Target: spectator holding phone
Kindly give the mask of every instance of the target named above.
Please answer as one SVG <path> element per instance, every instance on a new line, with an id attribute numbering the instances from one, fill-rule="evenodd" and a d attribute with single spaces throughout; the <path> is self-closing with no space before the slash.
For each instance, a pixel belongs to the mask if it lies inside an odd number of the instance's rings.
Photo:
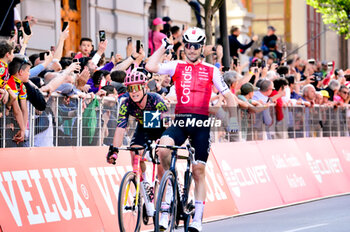
<path id="1" fill-rule="evenodd" d="M 244 51 L 252 46 L 254 42 L 258 40 L 258 36 L 257 35 L 253 36 L 251 41 L 247 44 L 243 44 L 239 42 L 238 37 L 240 34 L 241 33 L 239 28 L 235 26 L 232 26 L 231 30 L 231 34 L 229 37 L 230 55 L 231 57 L 235 57 L 238 58 L 238 51 L 240 50 L 242 54 Z"/>
<path id="2" fill-rule="evenodd" d="M 168 37 L 163 33 L 160 31 L 163 30 L 165 22 L 160 18 L 155 18 L 152 23 L 152 29 L 149 33 L 149 43 L 150 55 L 152 55 L 162 44 L 162 39 Z"/>

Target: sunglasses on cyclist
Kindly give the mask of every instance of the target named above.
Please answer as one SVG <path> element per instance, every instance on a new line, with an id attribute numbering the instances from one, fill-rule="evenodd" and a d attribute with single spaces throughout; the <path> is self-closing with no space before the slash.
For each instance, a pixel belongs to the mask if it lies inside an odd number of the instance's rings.
<path id="1" fill-rule="evenodd" d="M 192 46 L 195 50 L 197 50 L 202 47 L 202 45 L 198 43 L 185 43 L 185 48 L 187 49 L 191 49 Z"/>
<path id="2" fill-rule="evenodd" d="M 137 92 L 143 89 L 143 85 L 139 84 L 135 85 L 128 85 L 127 87 L 127 91 L 130 92 Z"/>

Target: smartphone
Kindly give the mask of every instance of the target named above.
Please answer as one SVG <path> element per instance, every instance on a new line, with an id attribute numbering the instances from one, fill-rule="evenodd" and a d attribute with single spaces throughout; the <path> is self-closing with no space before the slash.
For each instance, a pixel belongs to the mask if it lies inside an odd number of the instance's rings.
<path id="1" fill-rule="evenodd" d="M 171 32 L 167 32 L 166 34 L 167 38 L 170 38 L 171 36 Z"/>
<path id="2" fill-rule="evenodd" d="M 223 72 L 229 71 L 230 69 L 230 67 L 228 67 L 224 66 L 222 69 Z"/>
<path id="3" fill-rule="evenodd" d="M 75 58 L 73 59 L 73 63 L 75 63 L 79 62 L 79 59 Z M 75 74 L 79 73 L 79 70 L 75 70 L 73 71 Z"/>
<path id="4" fill-rule="evenodd" d="M 150 80 L 152 81 L 149 81 L 147 85 L 151 92 L 155 92 L 156 90 L 156 81 L 154 80 Z"/>
<path id="5" fill-rule="evenodd" d="M 28 21 L 24 21 L 22 22 L 24 33 L 27 35 L 31 35 L 31 31 L 30 26 Z"/>
<path id="6" fill-rule="evenodd" d="M 40 53 L 39 54 L 40 60 L 44 60 L 45 58 L 45 54 L 48 55 L 49 55 L 49 52 L 42 52 Z"/>
<path id="7" fill-rule="evenodd" d="M 233 58 L 233 63 L 236 67 L 238 64 L 238 59 L 237 58 Z M 253 62 L 252 66 L 254 64 Z"/>
<path id="8" fill-rule="evenodd" d="M 17 29 L 19 30 L 20 29 L 22 25 L 21 22 L 18 22 L 15 24 Z"/>
<path id="9" fill-rule="evenodd" d="M 141 42 L 142 41 L 138 40 L 136 42 L 136 52 L 139 53 L 140 51 L 141 46 Z"/>
<path id="10" fill-rule="evenodd" d="M 55 46 L 51 46 L 50 49 L 51 52 L 55 52 L 55 48 L 56 50 Z"/>
<path id="11" fill-rule="evenodd" d="M 11 30 L 10 38 L 11 37 L 12 39 L 15 35 L 15 30 Z"/>
<path id="12" fill-rule="evenodd" d="M 111 59 L 114 55 L 114 51 L 111 51 L 110 57 Z"/>
<path id="13" fill-rule="evenodd" d="M 216 47 L 214 45 L 212 48 L 212 51 L 216 52 L 214 51 L 216 51 Z"/>
<path id="14" fill-rule="evenodd" d="M 99 36 L 100 42 L 101 42 L 106 40 L 106 35 L 104 30 L 100 30 L 99 32 Z"/>
<path id="15" fill-rule="evenodd" d="M 66 29 L 68 25 L 68 21 L 64 21 L 63 24 L 62 28 L 62 32 Z"/>
<path id="16" fill-rule="evenodd" d="M 185 27 L 184 23 L 183 25 L 182 23 L 182 31 L 184 31 Z"/>
<path id="17" fill-rule="evenodd" d="M 20 40 L 20 38 L 23 38 L 23 31 L 22 30 L 18 30 L 18 44 Z"/>
<path id="18" fill-rule="evenodd" d="M 127 44 L 130 44 L 132 41 L 132 37 L 127 37 Z"/>

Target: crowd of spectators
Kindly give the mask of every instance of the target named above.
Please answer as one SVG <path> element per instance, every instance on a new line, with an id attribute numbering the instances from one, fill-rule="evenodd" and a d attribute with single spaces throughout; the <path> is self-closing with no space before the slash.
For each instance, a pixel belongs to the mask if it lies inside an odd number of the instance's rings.
<path id="1" fill-rule="evenodd" d="M 35 34 L 23 32 L 23 22 L 16 20 L 13 25 L 20 23 L 18 27 L 13 26 L 14 34 L 0 41 L 0 103 L 7 109 L 4 116 L 14 119 L 6 121 L 6 136 L 10 136 L 13 140 L 8 140 L 6 146 L 15 146 L 22 145 L 28 135 L 28 101 L 34 106 L 36 111 L 35 124 L 42 128 L 36 131 L 35 146 L 74 145 L 72 128 L 77 122 L 79 99 L 84 99 L 81 113 L 88 119 L 83 121 L 83 134 L 87 135 L 83 144 L 98 144 L 95 140 L 97 121 L 96 109 L 100 103 L 95 96 L 113 98 L 116 102 L 127 91 L 123 83 L 126 73 L 136 68 L 150 76 L 146 90 L 159 93 L 169 105 L 176 103 L 176 92 L 170 76 L 148 73 L 144 67 L 148 58 L 160 45 L 163 38 L 168 37 L 174 44 L 174 49 L 165 53 L 163 57 L 163 63 L 173 59 L 185 60 L 182 39 L 182 35 L 187 26 L 180 27 L 172 24 L 172 20 L 168 17 L 154 19 L 149 34 L 148 51 L 144 51 L 142 43 L 137 49 L 131 39 L 126 48 L 127 57 L 123 57 L 115 50 L 116 55 L 107 59 L 104 54 L 108 43 L 107 39 L 99 41 L 94 51 L 94 41 L 90 38 L 81 38 L 79 50 L 63 54 L 64 41 L 69 37 L 69 25 L 60 35 L 54 51 L 48 51 L 38 54 L 26 54 L 26 47 Z M 214 64 L 222 71 L 224 81 L 235 95 L 241 114 L 241 139 L 247 139 L 249 122 L 256 132 L 267 130 L 273 124 L 276 138 L 282 138 L 281 133 L 288 129 L 282 123 L 287 116 L 284 108 L 291 106 L 312 108 L 316 105 L 323 105 L 331 107 L 340 107 L 349 103 L 350 70 L 336 69 L 334 62 L 318 61 L 314 59 L 305 60 L 297 55 L 284 57 L 277 46 L 278 39 L 272 26 L 268 27 L 268 33 L 264 38 L 261 47 L 249 52 L 247 51 L 258 38 L 254 35 L 249 43 L 243 44 L 239 42 L 240 29 L 233 26 L 229 37 L 231 61 L 230 67 L 222 67 L 223 49 L 221 44 L 205 46 L 203 53 L 203 60 L 208 56 L 212 56 Z M 112 135 L 116 125 L 116 116 L 111 114 L 112 111 L 118 111 L 116 103 L 104 103 L 105 110 L 101 113 L 102 126 L 101 131 L 105 138 L 102 143 L 108 144 L 112 141 L 106 137 Z M 213 87 L 211 103 L 213 116 L 225 120 L 226 114 L 224 100 Z M 236 62 L 243 53 L 252 54 L 247 64 Z M 54 99 L 49 96 L 55 92 L 61 94 L 62 98 Z M 35 18 L 27 17 L 31 27 L 35 27 Z M 53 140 L 56 126 L 58 128 L 57 141 Z M 263 133 L 258 133 L 253 139 L 262 139 Z M 243 68 L 248 66 L 249 72 L 242 72 Z M 18 36 L 20 30 L 23 37 Z M 58 104 L 51 103 L 58 100 Z M 58 109 L 53 108 L 56 104 Z"/>

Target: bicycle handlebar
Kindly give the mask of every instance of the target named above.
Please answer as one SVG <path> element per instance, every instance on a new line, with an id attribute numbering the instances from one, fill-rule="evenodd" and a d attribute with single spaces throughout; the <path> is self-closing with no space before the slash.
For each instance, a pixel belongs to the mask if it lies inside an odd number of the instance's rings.
<path id="1" fill-rule="evenodd" d="M 181 146 L 169 145 L 165 145 L 153 144 L 150 146 L 154 149 L 155 148 L 166 148 L 172 150 L 176 150 L 180 149 L 187 150 L 189 152 L 189 156 L 188 156 L 191 162 L 195 165 L 198 163 L 195 159 L 194 156 L 195 150 L 190 144 L 186 144 L 186 147 Z"/>

